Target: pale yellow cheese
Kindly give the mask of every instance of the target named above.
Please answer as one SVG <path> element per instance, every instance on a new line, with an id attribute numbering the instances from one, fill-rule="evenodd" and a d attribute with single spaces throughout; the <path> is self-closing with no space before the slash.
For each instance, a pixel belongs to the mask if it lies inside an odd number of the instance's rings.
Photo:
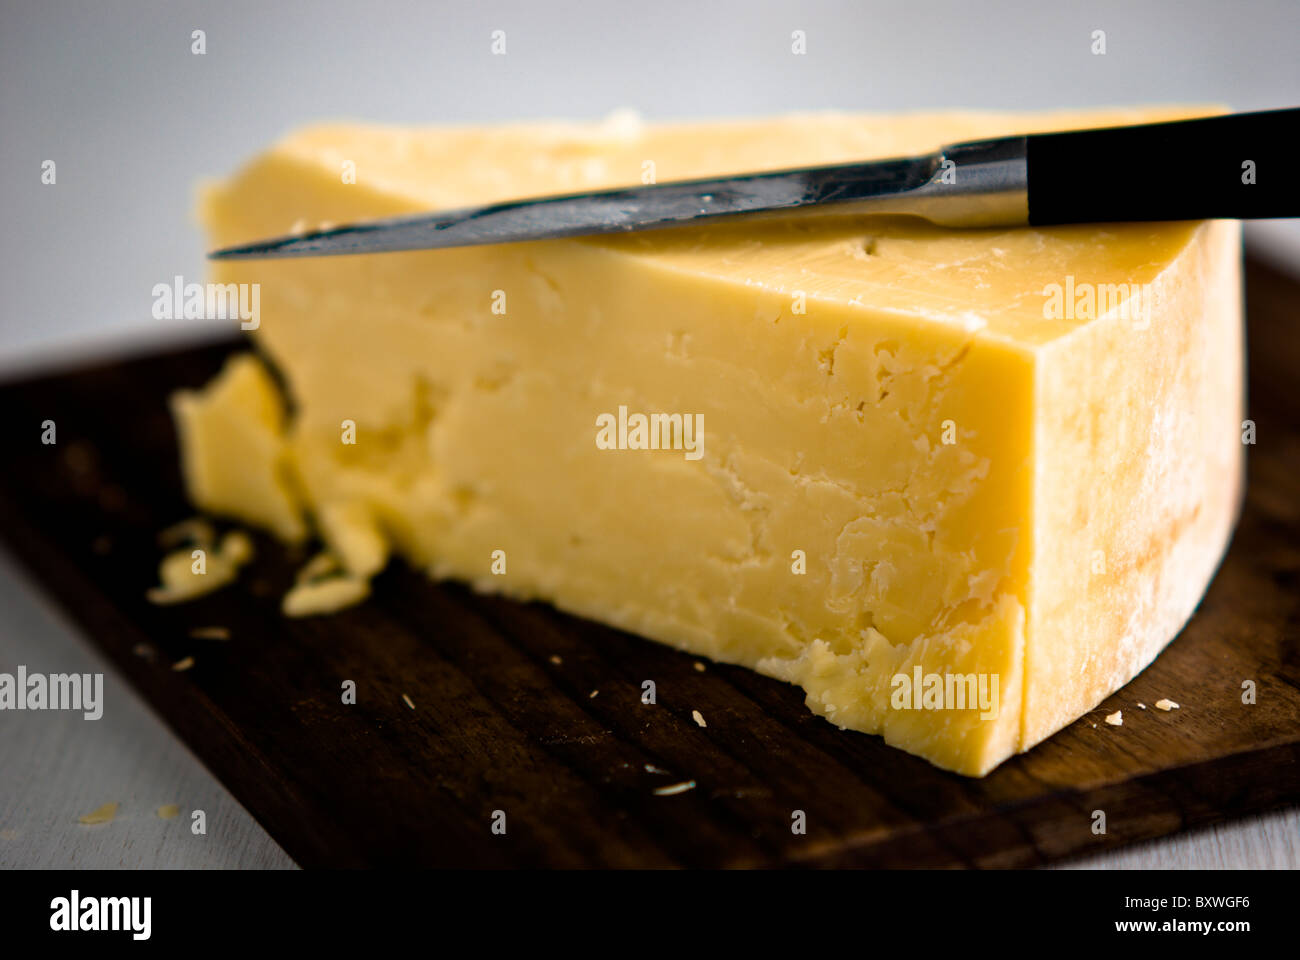
<path id="1" fill-rule="evenodd" d="M 214 281 L 261 284 L 259 344 L 284 378 L 295 415 L 266 411 L 222 383 L 177 409 L 190 488 L 198 505 L 297 536 L 301 508 L 353 576 L 368 577 L 395 551 L 436 576 L 554 605 L 714 659 L 743 664 L 803 686 L 813 711 L 965 774 L 982 774 L 1086 712 L 1152 660 L 1193 611 L 1230 534 L 1240 485 L 1241 338 L 1237 224 L 1223 222 L 953 232 L 901 217 L 782 222 L 446 251 L 217 265 Z M 1020 115 L 959 113 L 898 117 L 822 115 L 668 127 L 543 125 L 447 130 L 320 126 L 294 133 L 203 198 L 212 247 L 288 232 L 293 227 L 563 191 L 921 152 L 960 139 L 1183 115 L 1169 110 Z M 599 425 L 622 413 L 676 414 L 702 425 L 698 458 L 681 449 L 601 449 Z M 1145 286 L 1100 316 L 1047 314 L 1045 290 L 1064 284 Z M 899 695 L 915 676 L 947 689 L 948 701 Z M 951 699 L 979 688 L 996 695 L 996 710 Z"/>
<path id="2" fill-rule="evenodd" d="M 333 553 L 322 551 L 297 572 L 294 585 L 285 595 L 282 602 L 282 611 L 287 617 L 302 617 L 329 614 L 362 602 L 370 595 L 368 573 L 358 572 L 358 563 L 345 564 Z M 347 513 L 343 512 L 335 515 L 345 518 L 341 526 L 323 525 L 322 537 L 328 539 L 330 535 L 323 530 L 334 529 L 339 531 L 348 543 L 364 545 L 375 539 L 382 539 L 372 523 L 363 520 L 356 531 L 349 528 L 346 522 Z M 376 555 L 363 546 L 358 549 L 358 557 L 374 559 Z M 372 574 L 383 564 L 366 563 Z"/>
<path id="3" fill-rule="evenodd" d="M 111 802 L 102 805 L 93 811 L 78 818 L 80 823 L 90 825 L 109 823 L 115 819 L 119 804 L 115 802 Z"/>
<path id="4" fill-rule="evenodd" d="M 239 569 L 251 561 L 254 551 L 251 539 L 243 531 L 230 531 L 217 542 L 196 542 L 167 554 L 159 564 L 160 586 L 150 589 L 146 596 L 151 602 L 161 605 L 186 602 L 211 593 L 233 582 L 237 578 Z"/>
<path id="5" fill-rule="evenodd" d="M 282 605 L 283 614 L 292 617 L 302 617 L 329 614 L 360 603 L 369 595 L 369 584 L 367 580 L 346 576 L 339 576 L 297 584 L 285 595 Z"/>
<path id="6" fill-rule="evenodd" d="M 220 375 L 201 393 L 181 390 L 172 397 L 173 416 L 178 426 L 183 472 L 190 498 L 203 509 L 234 516 L 268 528 L 286 540 L 297 541 L 307 534 L 300 506 L 288 483 L 283 410 L 274 385 L 260 362 L 250 355 L 233 356 Z"/>

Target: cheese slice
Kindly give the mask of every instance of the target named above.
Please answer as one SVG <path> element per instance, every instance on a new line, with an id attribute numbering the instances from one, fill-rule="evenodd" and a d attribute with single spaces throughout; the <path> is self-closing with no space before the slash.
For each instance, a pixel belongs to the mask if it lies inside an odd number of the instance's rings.
<path id="1" fill-rule="evenodd" d="M 802 686 L 812 711 L 966 775 L 981 775 L 1090 710 L 1147 665 L 1192 614 L 1222 554 L 1238 508 L 1241 474 L 1242 333 L 1238 225 L 1220 222 L 952 231 L 904 217 L 800 220 L 430 252 L 216 264 L 214 282 L 261 284 L 257 342 L 285 385 L 293 416 L 260 410 L 271 374 L 242 358 L 205 395 L 177 405 L 188 486 L 197 505 L 295 536 L 304 513 L 350 575 L 368 577 L 394 552 L 437 577 L 562 608 L 719 661 L 739 663 Z M 709 124 L 643 126 L 625 115 L 599 125 L 540 124 L 452 130 L 320 125 L 291 134 L 202 198 L 211 247 L 243 242 L 308 226 L 551 193 L 928 151 L 945 142 L 1048 129 L 1165 119 L 1201 111 L 1165 109 L 1043 114 L 809 115 Z M 252 370 L 263 386 L 237 393 L 228 382 Z"/>

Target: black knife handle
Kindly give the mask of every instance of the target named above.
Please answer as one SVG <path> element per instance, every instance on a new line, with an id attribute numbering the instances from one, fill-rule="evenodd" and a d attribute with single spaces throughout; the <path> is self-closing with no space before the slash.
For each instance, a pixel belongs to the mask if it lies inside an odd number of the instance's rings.
<path id="1" fill-rule="evenodd" d="M 1034 225 L 1227 218 L 1246 219 L 1300 216 L 1300 176 L 1296 169 L 1295 145 L 1300 138 L 1300 108 L 1134 126 L 1027 136 L 1027 166 L 1029 221 Z M 1247 183 L 1247 161 L 1254 163 L 1254 183 Z"/>

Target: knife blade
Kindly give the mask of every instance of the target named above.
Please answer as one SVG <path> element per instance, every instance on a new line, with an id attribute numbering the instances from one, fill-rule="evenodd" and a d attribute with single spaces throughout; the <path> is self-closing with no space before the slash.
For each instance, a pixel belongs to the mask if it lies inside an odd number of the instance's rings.
<path id="1" fill-rule="evenodd" d="M 1232 218 L 1291 217 L 1300 215 L 1300 189 L 1287 167 L 1286 147 L 1300 130 L 1300 108 L 1159 123 L 1011 137 L 954 144 L 924 156 L 746 174 L 506 202 L 456 210 L 381 219 L 290 235 L 212 251 L 210 259 L 268 259 L 404 251 L 623 233 L 710 223 L 741 217 L 911 215 L 953 228 Z"/>

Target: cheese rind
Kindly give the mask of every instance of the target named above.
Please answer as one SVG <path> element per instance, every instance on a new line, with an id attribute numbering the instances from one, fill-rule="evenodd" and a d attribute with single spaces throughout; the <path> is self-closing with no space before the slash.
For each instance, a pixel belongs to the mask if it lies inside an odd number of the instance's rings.
<path id="1" fill-rule="evenodd" d="M 1040 556 L 1034 567 L 1031 619 L 1039 636 L 1027 658 L 1022 740 L 1026 749 L 1067 724 L 1133 678 L 1152 661 L 1195 611 L 1230 539 L 1244 492 L 1244 356 L 1239 223 L 1219 221 L 1199 225 L 1196 236 L 1151 283 L 1152 312 L 1148 322 L 1106 316 L 1043 350 L 1036 390 L 1036 480 L 1034 496 L 1034 537 Z"/>
<path id="2" fill-rule="evenodd" d="M 981 774 L 1085 712 L 1149 662 L 1190 615 L 1227 541 L 1239 494 L 1240 317 L 1235 224 L 1211 223 L 950 231 L 903 218 L 787 222 L 429 252 L 216 266 L 218 282 L 261 282 L 260 344 L 284 376 L 296 414 L 263 445 L 294 474 L 289 486 L 191 476 L 199 504 L 295 532 L 287 489 L 300 493 L 330 547 L 355 576 L 374 573 L 391 548 L 432 573 L 521 598 L 534 598 L 718 660 L 740 663 L 803 686 L 811 710 L 962 773 Z M 692 128 L 576 127 L 433 131 L 322 127 L 292 135 L 204 199 L 213 246 L 286 232 L 293 222 L 352 219 L 639 181 L 646 159 L 663 179 L 921 152 L 956 139 L 1170 116 L 1156 111 L 1032 116 L 961 114 L 897 118 L 810 116 Z M 698 460 L 679 449 L 601 449 L 599 422 L 633 412 L 701 417 L 703 442 Z M 1045 315 L 1045 290 L 1063 284 L 1146 285 L 1099 316 Z M 217 416 L 178 418 L 189 449 L 223 449 L 234 435 Z M 993 705 L 949 701 L 964 690 L 995 696 Z M 933 676 L 946 691 L 932 710 L 923 694 Z M 1139 301 L 1151 309 L 1146 326 L 1122 314 Z M 340 162 L 356 163 L 357 184 L 341 183 Z M 355 424 L 355 444 L 340 441 L 343 422 Z M 208 461 L 187 456 L 187 475 Z"/>

